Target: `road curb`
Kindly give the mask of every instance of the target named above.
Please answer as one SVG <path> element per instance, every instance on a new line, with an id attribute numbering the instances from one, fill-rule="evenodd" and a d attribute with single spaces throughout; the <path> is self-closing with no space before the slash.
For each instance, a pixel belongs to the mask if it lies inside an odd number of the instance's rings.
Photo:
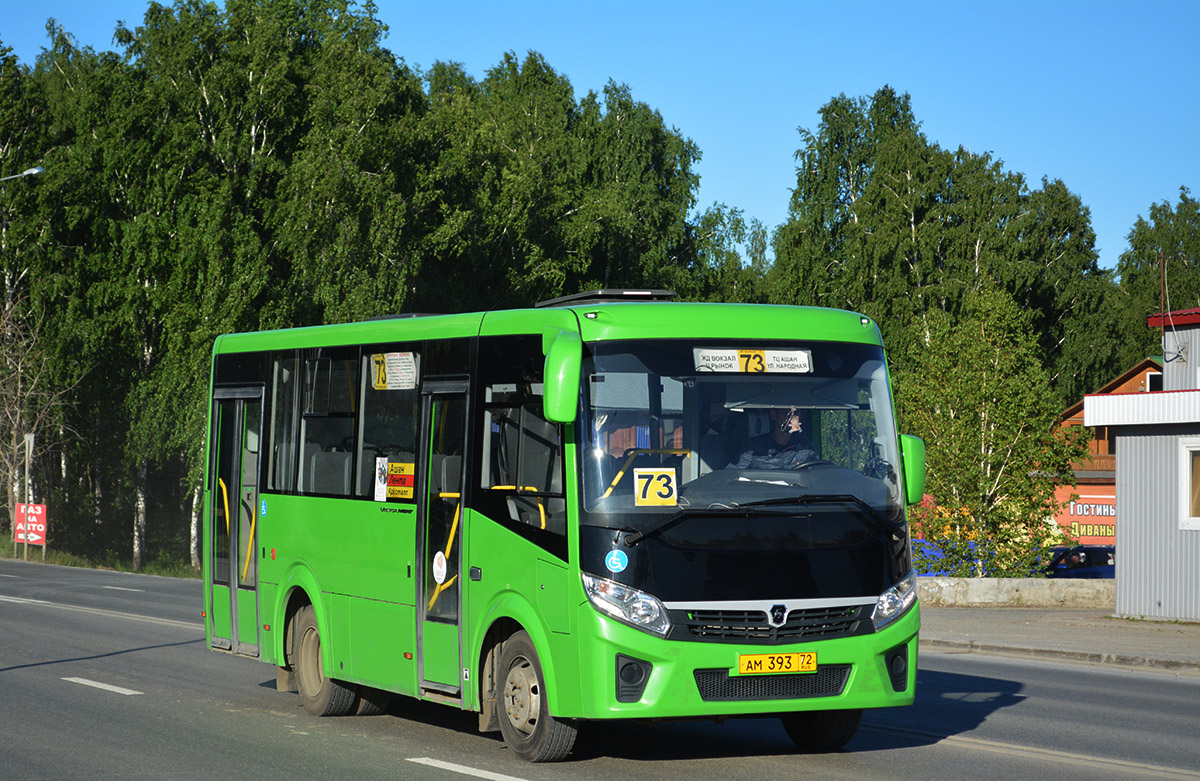
<path id="1" fill-rule="evenodd" d="M 1126 667 L 1151 668 L 1167 670 L 1200 671 L 1200 662 L 1163 659 L 1132 655 L 1008 646 L 970 641 L 955 641 L 920 638 L 919 643 L 921 648 L 1023 656 L 1044 659 L 1102 664 Z"/>

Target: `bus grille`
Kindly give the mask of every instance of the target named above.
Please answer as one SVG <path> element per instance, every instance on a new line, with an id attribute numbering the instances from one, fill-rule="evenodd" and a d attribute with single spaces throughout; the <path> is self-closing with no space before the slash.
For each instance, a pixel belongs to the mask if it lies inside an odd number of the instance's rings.
<path id="1" fill-rule="evenodd" d="M 730 676 L 727 669 L 695 670 L 694 675 L 701 698 L 706 701 L 742 701 L 822 697 L 839 695 L 847 683 L 852 666 L 848 664 L 820 665 L 816 673 L 777 675 Z"/>
<path id="2" fill-rule="evenodd" d="M 831 639 L 867 633 L 870 606 L 847 606 L 843 607 L 815 608 L 790 611 L 784 625 L 776 627 L 771 626 L 764 611 L 746 611 L 692 610 L 686 611 L 686 626 L 690 638 L 718 642 L 753 642 L 769 644 Z"/>

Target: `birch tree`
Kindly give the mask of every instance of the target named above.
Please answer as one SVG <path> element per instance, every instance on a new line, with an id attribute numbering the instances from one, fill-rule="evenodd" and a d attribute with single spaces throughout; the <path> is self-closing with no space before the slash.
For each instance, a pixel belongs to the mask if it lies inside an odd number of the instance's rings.
<path id="1" fill-rule="evenodd" d="M 897 402 L 904 428 L 919 432 L 930 445 L 927 452 L 927 489 L 943 512 L 925 512 L 917 525 L 927 538 L 947 545 L 941 565 L 957 575 L 1028 576 L 1034 559 L 1055 533 L 1055 487 L 1065 482 L 1074 485 L 1070 463 L 1085 453 L 1084 443 L 1076 437 L 1058 434 L 1058 408 L 1050 391 L 1050 376 L 1041 366 L 1028 312 L 1024 312 L 1001 290 L 990 286 L 966 296 L 964 316 L 955 324 L 943 313 L 933 313 L 930 343 L 896 376 Z"/>

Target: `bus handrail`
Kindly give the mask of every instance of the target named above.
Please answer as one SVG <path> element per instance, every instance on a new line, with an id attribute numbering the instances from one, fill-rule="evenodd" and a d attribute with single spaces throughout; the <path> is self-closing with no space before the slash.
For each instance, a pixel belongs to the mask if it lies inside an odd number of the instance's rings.
<path id="1" fill-rule="evenodd" d="M 538 492 L 537 486 L 527 486 L 523 487 L 514 485 L 500 485 L 498 486 L 490 486 L 488 490 L 505 490 L 516 491 L 517 493 L 526 492 Z M 540 496 L 535 497 L 539 510 L 542 531 L 546 529 L 546 512 Z"/>
<path id="2" fill-rule="evenodd" d="M 247 575 L 250 561 L 254 545 L 254 540 L 256 528 L 256 514 L 252 506 L 250 509 L 251 521 L 251 525 L 249 537 L 247 543 L 247 550 L 244 564 L 239 583 L 244 583 Z"/>
<path id="3" fill-rule="evenodd" d="M 218 483 L 222 493 L 224 505 L 227 537 L 230 535 L 229 507 L 228 494 L 227 488 L 222 478 L 218 478 Z"/>
<path id="4" fill-rule="evenodd" d="M 448 536 L 447 544 L 443 553 L 448 562 L 451 553 L 459 521 L 461 506 L 461 500 L 456 504 L 450 532 Z M 457 573 L 444 583 L 438 583 L 430 600 L 427 610 L 432 610 L 440 594 L 454 583 L 457 578 Z M 461 499 L 461 492 L 440 492 L 436 494 L 437 498 L 450 499 Z"/>

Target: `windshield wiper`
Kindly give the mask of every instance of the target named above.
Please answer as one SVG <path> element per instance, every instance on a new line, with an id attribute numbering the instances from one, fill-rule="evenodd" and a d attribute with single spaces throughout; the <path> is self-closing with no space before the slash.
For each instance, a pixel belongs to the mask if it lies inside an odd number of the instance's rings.
<path id="1" fill-rule="evenodd" d="M 857 496 L 846 494 L 812 494 L 790 497 L 779 497 L 748 502 L 736 505 L 738 509 L 756 507 L 761 507 L 785 505 L 804 505 L 830 503 L 843 503 L 858 508 L 860 517 L 865 516 L 867 520 L 890 531 L 896 536 L 904 536 L 907 532 L 902 526 L 888 519 L 872 506 Z"/>
<path id="2" fill-rule="evenodd" d="M 737 506 L 730 507 L 694 507 L 682 508 L 670 516 L 658 523 L 652 525 L 648 528 L 636 531 L 625 538 L 625 544 L 632 547 L 642 540 L 652 535 L 658 534 L 688 517 L 701 516 L 745 516 L 753 514 L 753 510 L 746 511 Z"/>

